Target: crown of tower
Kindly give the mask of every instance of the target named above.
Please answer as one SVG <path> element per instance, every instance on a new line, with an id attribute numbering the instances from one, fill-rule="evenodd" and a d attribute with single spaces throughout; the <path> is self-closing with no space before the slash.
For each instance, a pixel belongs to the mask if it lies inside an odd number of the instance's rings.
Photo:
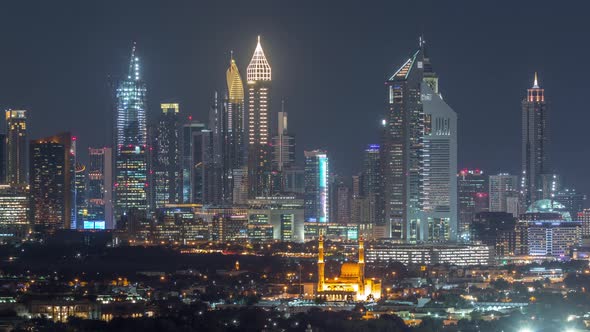
<path id="1" fill-rule="evenodd" d="M 233 54 L 230 62 L 230 66 L 226 73 L 227 86 L 229 97 L 230 102 L 242 102 L 244 99 L 244 89 L 241 77 L 238 68 L 234 59 L 233 60 Z"/>
<path id="2" fill-rule="evenodd" d="M 266 58 L 260 42 L 260 36 L 258 36 L 258 42 L 255 51 L 251 60 L 247 68 L 247 82 L 264 81 L 271 81 L 271 68 Z"/>
<path id="3" fill-rule="evenodd" d="M 129 69 L 128 75 L 128 79 L 131 80 L 139 81 L 140 79 L 140 73 L 139 58 L 136 54 L 136 44 L 134 41 L 131 53 Z"/>

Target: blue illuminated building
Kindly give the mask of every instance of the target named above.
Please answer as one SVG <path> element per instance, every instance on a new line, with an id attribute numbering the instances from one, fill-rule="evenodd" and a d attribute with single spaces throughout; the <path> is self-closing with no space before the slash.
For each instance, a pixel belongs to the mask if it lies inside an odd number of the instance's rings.
<path id="1" fill-rule="evenodd" d="M 305 182 L 304 215 L 305 221 L 325 223 L 329 221 L 329 161 L 325 151 L 317 150 L 312 151 L 305 151 Z"/>

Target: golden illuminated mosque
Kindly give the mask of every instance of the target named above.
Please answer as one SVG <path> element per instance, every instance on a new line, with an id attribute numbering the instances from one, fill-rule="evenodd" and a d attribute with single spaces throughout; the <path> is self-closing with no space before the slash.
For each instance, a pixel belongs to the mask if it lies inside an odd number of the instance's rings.
<path id="1" fill-rule="evenodd" d="M 347 262 L 341 265 L 340 275 L 332 279 L 325 278 L 324 243 L 323 236 L 320 236 L 318 247 L 318 289 L 317 287 L 318 297 L 331 301 L 359 301 L 376 300 L 380 298 L 381 294 L 381 281 L 374 278 L 369 279 L 365 278 L 364 246 L 364 242 L 361 237 L 358 242 L 359 247 L 358 251 L 359 255 L 358 263 Z"/>

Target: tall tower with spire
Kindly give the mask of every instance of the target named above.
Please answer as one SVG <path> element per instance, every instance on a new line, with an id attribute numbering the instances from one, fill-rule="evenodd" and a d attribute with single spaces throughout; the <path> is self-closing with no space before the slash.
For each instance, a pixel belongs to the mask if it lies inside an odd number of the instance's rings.
<path id="1" fill-rule="evenodd" d="M 456 114 L 444 101 L 439 91 L 438 76 L 433 70 L 429 57 L 426 51 L 424 39 L 420 38 L 419 47 L 386 82 L 388 107 L 387 114 L 382 122 L 381 167 L 381 191 L 379 209 L 382 214 L 377 219 L 385 231 L 380 236 L 404 239 L 409 242 L 432 242 L 448 241 L 456 239 L 457 217 L 457 183 L 456 179 L 457 159 L 457 121 Z"/>
<path id="2" fill-rule="evenodd" d="M 244 90 L 244 86 L 235 60 L 232 53 L 230 60 L 230 65 L 226 72 L 227 93 L 225 98 L 224 107 L 224 122 L 223 129 L 225 133 L 224 138 L 223 175 L 224 182 L 223 197 L 224 203 L 232 204 L 233 198 L 234 178 L 233 173 L 239 173 L 245 165 L 246 148 L 245 139 Z M 235 185 L 239 186 L 241 184 L 237 183 Z"/>
<path id="3" fill-rule="evenodd" d="M 271 68 L 266 58 L 260 42 L 260 35 L 252 58 L 247 68 L 248 109 L 248 138 L 247 142 L 248 148 L 248 197 L 253 198 L 259 196 L 265 196 L 270 194 L 271 180 L 271 163 L 269 133 L 270 115 L 270 96 L 272 76 L 271 75 Z"/>
<path id="4" fill-rule="evenodd" d="M 147 211 L 147 171 L 146 148 L 147 140 L 146 103 L 146 86 L 141 76 L 140 59 L 136 51 L 136 46 L 134 42 L 131 53 L 128 73 L 125 79 L 121 80 L 116 91 L 116 159 L 115 202 L 116 216 L 118 217 L 132 209 Z"/>
<path id="5" fill-rule="evenodd" d="M 548 177 L 551 171 L 549 168 L 549 146 L 550 142 L 549 131 L 549 106 L 545 99 L 544 93 L 544 89 L 540 88 L 538 81 L 537 72 L 534 76 L 533 86 L 527 90 L 527 94 L 522 103 L 522 161 L 521 188 L 522 202 L 525 208 L 540 199 L 550 199 L 550 192 L 543 192 L 543 187 L 549 187 L 542 184 Z"/>

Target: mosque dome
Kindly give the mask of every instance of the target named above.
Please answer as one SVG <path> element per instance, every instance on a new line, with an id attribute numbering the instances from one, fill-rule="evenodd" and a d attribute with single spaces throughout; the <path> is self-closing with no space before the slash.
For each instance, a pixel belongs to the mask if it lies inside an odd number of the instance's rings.
<path id="1" fill-rule="evenodd" d="M 351 277 L 358 277 L 359 275 L 359 267 L 358 263 L 352 263 L 348 262 L 343 264 L 342 264 L 341 268 L 340 277 L 344 278 Z"/>

